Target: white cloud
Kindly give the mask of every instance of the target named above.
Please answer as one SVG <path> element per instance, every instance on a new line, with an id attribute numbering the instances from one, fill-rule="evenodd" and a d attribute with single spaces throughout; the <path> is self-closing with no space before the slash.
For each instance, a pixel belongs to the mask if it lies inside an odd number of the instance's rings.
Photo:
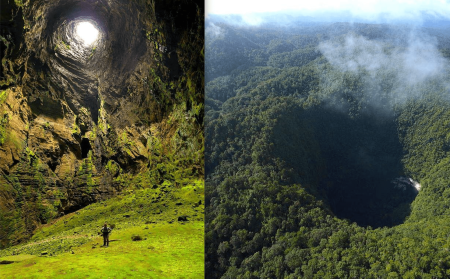
<path id="1" fill-rule="evenodd" d="M 423 11 L 427 11 L 433 14 L 450 18 L 450 1 L 442 0 L 363 0 L 325 0 L 303 1 L 281 0 L 274 1 L 262 0 L 206 0 L 206 14 L 234 14 L 247 15 L 252 13 L 275 12 L 305 12 L 305 13 L 326 11 L 331 12 L 335 11 L 338 12 L 349 11 L 355 16 L 372 19 L 380 15 L 394 19 L 399 18 L 412 19 L 418 16 Z"/>
<path id="2" fill-rule="evenodd" d="M 364 92 L 371 92 L 372 105 L 380 105 L 376 102 L 382 99 L 378 96 L 385 94 L 381 89 L 384 84 L 392 82 L 393 88 L 389 94 L 393 103 L 402 103 L 411 98 L 417 98 L 422 96 L 425 88 L 431 86 L 436 86 L 440 88 L 448 88 L 448 83 L 446 76 L 450 68 L 449 61 L 442 57 L 436 46 L 436 40 L 424 34 L 409 33 L 409 38 L 402 38 L 407 40 L 407 45 L 395 47 L 389 43 L 370 40 L 362 36 L 350 34 L 339 40 L 332 40 L 321 42 L 318 48 L 332 66 L 342 72 L 348 72 L 363 76 L 368 87 Z M 332 82 L 328 81 L 329 77 L 326 73 L 323 78 L 328 82 L 322 83 L 328 87 L 332 87 Z"/>
<path id="3" fill-rule="evenodd" d="M 218 26 L 217 26 L 213 23 L 208 23 L 207 22 L 205 31 L 206 33 L 206 37 L 209 38 L 214 38 L 219 37 L 223 35 L 223 29 Z"/>

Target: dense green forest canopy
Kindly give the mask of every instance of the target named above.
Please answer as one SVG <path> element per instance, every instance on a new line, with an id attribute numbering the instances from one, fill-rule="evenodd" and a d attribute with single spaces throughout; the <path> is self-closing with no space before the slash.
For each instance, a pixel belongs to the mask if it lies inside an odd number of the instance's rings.
<path id="1" fill-rule="evenodd" d="M 206 25 L 205 49 L 206 89 L 205 167 L 206 173 L 206 272 L 210 277 L 238 278 L 450 278 L 449 234 L 450 196 L 450 128 L 449 72 L 450 41 L 449 28 L 418 28 L 381 24 L 335 23 L 299 23 L 284 27 L 275 25 L 247 26 L 232 25 L 210 19 Z"/>

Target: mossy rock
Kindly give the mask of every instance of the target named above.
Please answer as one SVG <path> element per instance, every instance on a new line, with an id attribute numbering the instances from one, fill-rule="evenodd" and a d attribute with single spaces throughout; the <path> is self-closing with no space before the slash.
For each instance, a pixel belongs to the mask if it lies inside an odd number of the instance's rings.
<path id="1" fill-rule="evenodd" d="M 143 240 L 141 236 L 137 235 L 134 235 L 131 237 L 132 241 L 139 241 Z"/>

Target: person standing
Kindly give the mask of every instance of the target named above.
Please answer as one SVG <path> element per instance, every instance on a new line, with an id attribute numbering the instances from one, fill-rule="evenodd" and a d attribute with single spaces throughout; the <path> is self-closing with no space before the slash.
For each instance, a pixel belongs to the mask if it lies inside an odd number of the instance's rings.
<path id="1" fill-rule="evenodd" d="M 106 225 L 108 224 L 106 223 L 105 223 L 101 230 L 101 232 L 103 236 L 104 244 L 103 246 L 109 246 L 109 235 L 112 229 Z"/>

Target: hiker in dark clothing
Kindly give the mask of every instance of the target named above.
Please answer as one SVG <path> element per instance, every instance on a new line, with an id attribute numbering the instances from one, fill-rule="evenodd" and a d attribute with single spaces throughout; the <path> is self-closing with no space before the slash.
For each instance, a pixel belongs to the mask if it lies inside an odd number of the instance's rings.
<path id="1" fill-rule="evenodd" d="M 101 230 L 101 232 L 103 236 L 104 241 L 104 245 L 102 246 L 109 246 L 109 235 L 112 229 L 107 226 L 107 223 L 105 223 Z"/>

